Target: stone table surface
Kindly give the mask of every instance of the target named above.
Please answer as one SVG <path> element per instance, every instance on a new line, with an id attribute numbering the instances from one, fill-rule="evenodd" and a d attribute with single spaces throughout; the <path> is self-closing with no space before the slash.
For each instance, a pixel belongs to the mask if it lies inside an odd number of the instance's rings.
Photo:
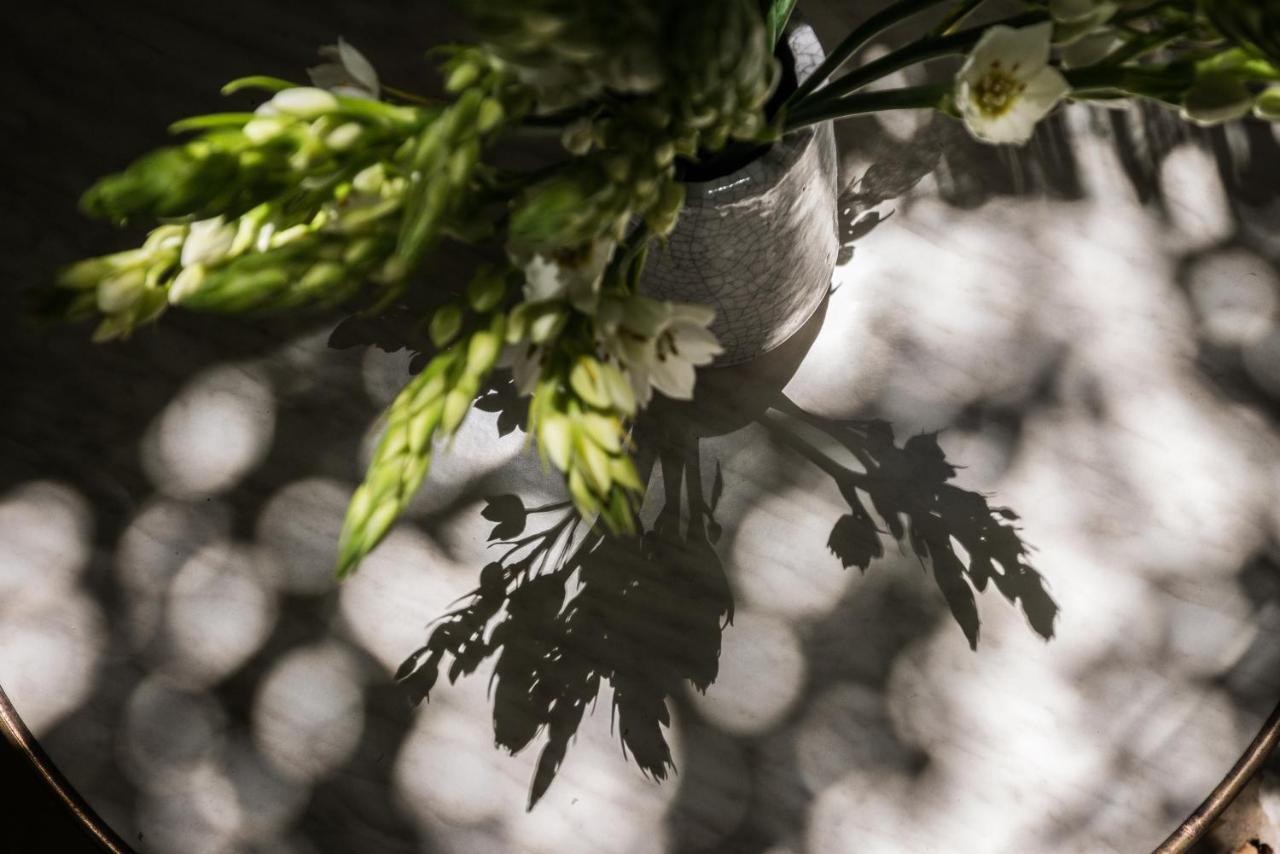
<path id="1" fill-rule="evenodd" d="M 411 705 L 422 678 L 397 685 L 392 675 L 503 552 L 491 542 L 553 525 L 558 488 L 525 453 L 516 403 L 501 387 L 471 416 L 407 517 L 354 580 L 340 585 L 329 574 L 339 522 L 386 405 L 412 362 L 391 330 L 316 316 L 256 323 L 176 316 L 125 343 L 95 348 L 83 328 L 33 331 L 5 311 L 0 373 L 0 683 L 61 769 L 125 840 L 142 852 L 401 852 L 557 854 L 983 852 L 1129 852 L 1149 850 L 1201 800 L 1245 746 L 1280 693 L 1280 430 L 1280 136 L 1261 124 L 1192 131 L 1153 111 L 1067 109 L 1018 153 L 979 147 L 947 120 L 894 115 L 841 126 L 845 250 L 827 304 L 793 342 L 756 364 L 706 374 L 696 405 L 670 408 L 642 433 L 652 477 L 644 544 L 600 544 L 574 576 L 552 573 L 499 628 L 514 653 L 480 656 L 475 672 Z M 46 3 L 22 18 L 13 50 L 25 83 L 0 121 L 11 144 L 0 219 L 9 300 L 66 261 L 121 239 L 76 217 L 73 199 L 90 180 L 157 141 L 169 119 L 216 108 L 218 83 L 247 72 L 293 75 L 340 32 L 368 52 L 390 80 L 418 80 L 416 49 L 454 34 L 434 4 L 310 4 L 306 13 L 244 2 L 196 8 L 148 0 L 121 10 L 91 3 Z M 825 39 L 858 20 L 857 4 L 802 3 Z M 522 686 L 564 700 L 549 731 L 530 732 Z M 536 808 L 526 811 L 532 781 L 546 783 L 558 749 L 564 757 Z M 557 591 L 580 597 L 576 623 L 555 607 Z M 1280 826 L 1280 794 L 1262 801 Z"/>

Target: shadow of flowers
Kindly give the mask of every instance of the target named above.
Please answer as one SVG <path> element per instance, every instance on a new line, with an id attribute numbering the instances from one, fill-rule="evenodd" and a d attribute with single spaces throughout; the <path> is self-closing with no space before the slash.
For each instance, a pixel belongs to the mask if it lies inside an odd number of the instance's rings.
<path id="1" fill-rule="evenodd" d="M 405 660 L 397 675 L 415 704 L 429 698 L 443 675 L 451 684 L 492 659 L 490 686 L 496 744 L 514 755 L 545 734 L 527 804 L 531 809 L 550 787 L 587 712 L 606 683 L 612 690 L 611 715 L 624 750 L 647 776 L 663 781 L 676 768 L 665 732 L 671 725 L 671 705 L 687 684 L 704 693 L 718 675 L 722 630 L 732 622 L 735 607 L 729 578 L 716 546 L 722 531 L 715 514 L 724 490 L 724 474 L 714 462 L 709 493 L 704 495 L 704 439 L 755 422 L 833 478 L 849 510 L 835 520 L 827 545 L 843 566 L 866 570 L 885 553 L 885 535 L 916 555 L 932 576 L 972 649 L 977 649 L 980 625 L 975 595 L 991 585 L 1009 602 L 1020 606 L 1035 634 L 1049 641 L 1058 611 L 1016 527 L 1017 514 L 951 482 L 957 473 L 932 434 L 913 436 L 900 445 L 887 421 L 828 421 L 805 412 L 780 393 L 780 383 L 765 387 L 733 383 L 731 378 L 707 384 L 698 401 L 664 410 L 637 427 L 638 469 L 652 485 L 639 537 L 615 538 L 580 522 L 567 502 L 530 508 L 513 493 L 488 497 L 481 515 L 494 524 L 488 539 L 503 555 L 483 568 L 477 588 L 434 625 L 425 644 Z M 520 402 L 500 386 L 485 394 L 485 406 L 503 414 Z M 854 467 L 838 461 L 837 453 L 852 458 Z"/>

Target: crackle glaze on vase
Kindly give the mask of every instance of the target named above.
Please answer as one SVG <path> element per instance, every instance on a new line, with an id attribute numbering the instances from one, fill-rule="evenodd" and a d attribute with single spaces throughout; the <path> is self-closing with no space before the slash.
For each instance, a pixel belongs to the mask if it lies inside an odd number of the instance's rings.
<path id="1" fill-rule="evenodd" d="M 827 295 L 838 252 L 837 207 L 837 162 L 833 127 L 827 122 L 792 133 L 744 168 L 714 180 L 687 184 L 686 205 L 665 247 L 653 246 L 641 285 L 645 293 L 666 300 L 711 304 L 717 310 L 712 329 L 726 351 L 714 363 L 719 366 L 743 363 L 780 345 L 803 326 Z M 794 59 L 797 80 L 803 81 L 815 71 L 825 56 L 814 32 L 808 24 L 797 24 L 786 35 Z"/>

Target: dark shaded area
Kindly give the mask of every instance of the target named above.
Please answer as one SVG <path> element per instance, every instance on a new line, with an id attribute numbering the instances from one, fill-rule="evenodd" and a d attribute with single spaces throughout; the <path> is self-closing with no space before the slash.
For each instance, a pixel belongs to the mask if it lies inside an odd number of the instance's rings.
<path id="1" fill-rule="evenodd" d="M 0 736 L 0 780 L 4 781 L 2 798 L 3 816 L 0 820 L 0 852 L 16 852 L 55 851 L 70 854 L 91 854 L 102 850 L 31 765 L 26 756 L 4 738 Z"/>

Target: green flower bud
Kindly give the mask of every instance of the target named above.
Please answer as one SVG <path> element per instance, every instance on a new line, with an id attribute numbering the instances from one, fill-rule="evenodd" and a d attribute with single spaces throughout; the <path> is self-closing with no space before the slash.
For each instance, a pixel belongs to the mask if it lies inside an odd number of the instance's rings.
<path id="1" fill-rule="evenodd" d="M 562 133 L 561 142 L 566 151 L 576 156 L 582 156 L 589 152 L 594 140 L 594 132 L 593 123 L 590 118 L 583 117 L 571 122 Z"/>
<path id="2" fill-rule="evenodd" d="M 579 432 L 579 440 L 576 444 L 578 452 L 577 459 L 582 463 L 581 467 L 593 492 L 599 495 L 607 495 L 612 484 L 610 472 L 609 457 L 598 445 L 590 441 L 584 441 Z"/>
<path id="3" fill-rule="evenodd" d="M 499 127 L 505 118 L 505 109 L 500 101 L 494 98 L 486 98 L 481 104 L 476 119 L 476 128 L 479 133 L 486 134 Z"/>
<path id="4" fill-rule="evenodd" d="M 595 412 L 588 412 L 583 414 L 580 421 L 584 435 L 605 451 L 611 454 L 619 454 L 622 449 L 622 442 L 621 438 L 622 426 L 616 418 Z"/>
<path id="5" fill-rule="evenodd" d="M 438 398 L 426 406 L 410 420 L 406 433 L 407 445 L 411 454 L 419 455 L 423 453 L 430 441 L 432 434 L 441 421 L 445 402 L 443 398 Z"/>
<path id="6" fill-rule="evenodd" d="M 1280 86 L 1272 86 L 1261 93 L 1255 101 L 1253 109 L 1254 114 L 1257 118 L 1267 121 L 1280 121 Z"/>
<path id="7" fill-rule="evenodd" d="M 557 468 L 562 471 L 568 471 L 573 445 L 573 431 L 572 424 L 566 416 L 556 411 L 550 411 L 539 420 L 538 435 L 539 447 Z"/>
<path id="8" fill-rule="evenodd" d="M 1202 126 L 1208 126 L 1240 118 L 1249 112 L 1254 103 L 1253 95 L 1245 84 L 1236 77 L 1225 75 L 1205 75 L 1198 79 L 1183 97 L 1182 114 L 1185 119 Z"/>
<path id="9" fill-rule="evenodd" d="M 442 349 L 450 344 L 456 337 L 461 330 L 463 319 L 463 311 L 460 306 L 451 303 L 437 309 L 430 320 L 428 331 L 430 339 L 435 346 Z"/>
<path id="10" fill-rule="evenodd" d="M 586 518 L 600 511 L 600 502 L 591 492 L 582 471 L 576 468 L 568 472 L 568 485 L 571 497 L 579 513 Z"/>
<path id="11" fill-rule="evenodd" d="M 474 399 L 474 394 L 467 394 L 464 389 L 456 388 L 448 393 L 444 399 L 443 411 L 440 428 L 446 435 L 451 435 L 456 431 L 469 410 Z"/>
<path id="12" fill-rule="evenodd" d="M 556 338 L 567 322 L 569 314 L 553 305 L 537 307 L 538 314 L 533 318 L 529 325 L 529 339 L 536 344 L 544 344 Z"/>
<path id="13" fill-rule="evenodd" d="M 445 90 L 451 93 L 458 93 L 475 83 L 480 77 L 481 69 L 475 62 L 464 61 L 457 64 L 446 79 Z"/>
<path id="14" fill-rule="evenodd" d="M 616 364 L 609 362 L 601 365 L 601 375 L 611 403 L 611 408 L 624 415 L 631 416 L 636 413 L 637 403 L 631 383 Z"/>
<path id="15" fill-rule="evenodd" d="M 357 122 L 347 122 L 330 131 L 325 137 L 325 144 L 331 149 L 337 151 L 347 151 L 354 147 L 359 140 L 363 133 L 363 127 Z"/>
<path id="16" fill-rule="evenodd" d="M 589 356 L 579 356 L 570 372 L 570 385 L 580 398 L 589 405 L 598 408 L 608 408 L 611 400 L 600 369 L 600 362 Z"/>
<path id="17" fill-rule="evenodd" d="M 482 330 L 473 334 L 468 344 L 466 368 L 467 373 L 474 375 L 482 375 L 491 370 L 496 362 L 502 346 L 502 339 L 501 334 L 497 334 L 492 330 Z"/>
<path id="18" fill-rule="evenodd" d="M 466 294 L 469 305 L 476 313 L 485 314 L 495 308 L 502 300 L 506 293 L 506 277 L 504 272 L 487 266 L 474 275 L 468 284 Z"/>
<path id="19" fill-rule="evenodd" d="M 175 278 L 170 286 L 168 293 L 168 301 L 172 304 L 176 305 L 180 304 L 199 290 L 205 279 L 205 268 L 198 264 L 183 268 Z"/>
<path id="20" fill-rule="evenodd" d="M 636 471 L 634 463 L 628 456 L 621 455 L 612 457 L 610 464 L 610 473 L 614 482 L 627 489 L 638 493 L 643 492 L 645 488 Z"/>
<path id="21" fill-rule="evenodd" d="M 385 166 L 381 161 L 367 167 L 358 172 L 352 180 L 352 188 L 361 193 L 371 195 L 377 194 L 382 187 L 386 179 L 386 171 Z"/>

